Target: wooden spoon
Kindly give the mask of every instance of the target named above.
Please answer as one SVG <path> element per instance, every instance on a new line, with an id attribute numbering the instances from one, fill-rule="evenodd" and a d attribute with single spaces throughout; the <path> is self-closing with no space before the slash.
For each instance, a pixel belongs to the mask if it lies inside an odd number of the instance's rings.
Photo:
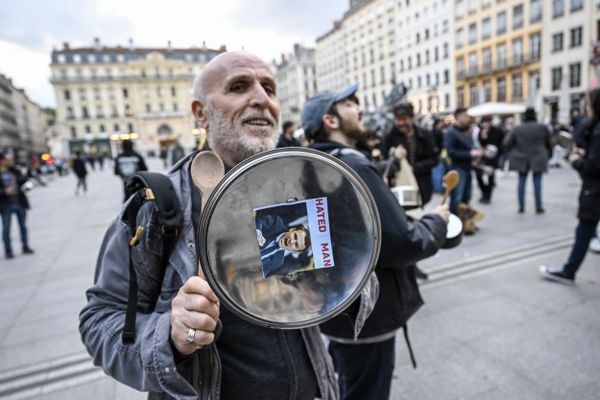
<path id="1" fill-rule="evenodd" d="M 443 198 L 441 204 L 445 204 L 447 201 L 452 190 L 457 186 L 460 181 L 460 176 L 458 172 L 453 170 L 445 174 L 443 178 L 443 183 L 445 188 Z"/>
<path id="2" fill-rule="evenodd" d="M 198 153 L 194 158 L 192 162 L 191 169 L 192 178 L 195 185 L 201 193 L 201 212 L 202 212 L 210 195 L 218 183 L 224 175 L 225 170 L 223 161 L 215 152 L 207 150 Z M 201 278 L 205 279 L 202 267 L 198 261 L 198 274 Z"/>
<path id="3" fill-rule="evenodd" d="M 199 153 L 193 159 L 191 167 L 191 172 L 194 183 L 201 193 L 201 211 L 203 211 L 207 200 L 214 189 L 223 176 L 225 171 L 224 164 L 220 157 L 215 152 L 207 150 Z"/>

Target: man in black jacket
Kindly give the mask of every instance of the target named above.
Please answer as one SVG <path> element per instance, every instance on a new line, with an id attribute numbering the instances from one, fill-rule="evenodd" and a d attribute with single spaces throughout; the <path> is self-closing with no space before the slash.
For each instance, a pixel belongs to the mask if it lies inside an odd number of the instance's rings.
<path id="1" fill-rule="evenodd" d="M 394 166 L 388 175 L 388 181 L 391 175 L 394 177 L 399 168 L 399 160 L 406 158 L 413 170 L 419 189 L 423 206 L 430 201 L 432 194 L 432 169 L 437 165 L 439 152 L 434 141 L 433 135 L 427 130 L 415 124 L 413 120 L 414 116 L 412 105 L 403 103 L 396 106 L 393 111 L 394 117 L 394 126 L 390 132 L 385 136 L 382 147 L 383 156 L 387 158 L 391 157 L 395 158 Z M 394 149 L 392 154 L 390 154 L 390 149 Z"/>
<path id="2" fill-rule="evenodd" d="M 433 212 L 414 224 L 409 223 L 403 210 L 379 174 L 377 169 L 364 154 L 355 149 L 356 143 L 366 135 L 366 130 L 361 121 L 361 109 L 355 95 L 358 85 L 354 84 L 340 93 L 324 92 L 318 93 L 307 101 L 303 110 L 302 123 L 306 135 L 313 143 L 311 147 L 334 155 L 349 165 L 364 181 L 369 188 L 378 207 L 382 230 L 382 242 L 380 255 L 376 268 L 376 273 L 380 283 L 380 294 L 373 312 L 366 322 L 357 340 L 353 340 L 354 331 L 350 320 L 343 314 L 321 325 L 321 330 L 331 338 L 330 349 L 338 371 L 341 399 L 385 399 L 389 397 L 394 361 L 396 332 L 423 303 L 418 290 L 412 266 L 416 261 L 434 255 L 445 240 L 447 219 L 449 214 L 447 205 L 438 206 Z"/>
<path id="3" fill-rule="evenodd" d="M 12 165 L 12 159 L 4 154 L 0 153 L 0 213 L 2 216 L 2 232 L 6 258 L 10 259 L 14 258 L 10 237 L 10 233 L 12 214 L 16 215 L 18 220 L 22 244 L 23 254 L 33 254 L 33 250 L 29 247 L 28 240 L 28 234 L 26 224 L 26 211 L 29 207 L 28 199 L 22 189 L 22 185 L 26 182 L 26 178 L 16 169 Z"/>
<path id="4" fill-rule="evenodd" d="M 142 156 L 134 150 L 133 142 L 129 140 L 124 140 L 122 143 L 123 152 L 119 154 L 115 160 L 115 167 L 114 174 L 120 176 L 123 181 L 124 189 L 124 201 L 127 201 L 127 194 L 126 183 L 128 179 L 138 171 L 147 171 L 148 169 Z"/>

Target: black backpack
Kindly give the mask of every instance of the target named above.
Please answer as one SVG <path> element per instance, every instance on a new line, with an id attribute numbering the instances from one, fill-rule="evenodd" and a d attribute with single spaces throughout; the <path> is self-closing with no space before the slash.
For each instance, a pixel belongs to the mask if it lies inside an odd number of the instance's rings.
<path id="1" fill-rule="evenodd" d="M 136 274 L 132 259 L 131 249 L 137 245 L 144 232 L 144 227 L 136 223 L 138 211 L 145 202 L 152 202 L 153 206 L 152 218 L 154 219 L 152 225 L 159 227 L 163 245 L 160 259 L 161 273 L 163 275 L 170 256 L 181 230 L 183 223 L 183 217 L 179 201 L 174 188 L 169 178 L 163 174 L 151 172 L 137 172 L 126 181 L 126 195 L 130 200 L 123 213 L 122 220 L 129 226 L 131 237 L 129 243 L 130 247 L 129 256 L 129 267 L 130 279 L 124 329 L 122 335 L 123 344 L 133 343 L 135 339 L 136 312 L 138 304 L 138 287 Z"/>

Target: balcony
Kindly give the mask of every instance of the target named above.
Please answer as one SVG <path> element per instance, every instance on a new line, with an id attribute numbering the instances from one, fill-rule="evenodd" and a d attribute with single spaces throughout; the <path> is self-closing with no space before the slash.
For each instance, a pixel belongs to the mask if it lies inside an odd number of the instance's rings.
<path id="1" fill-rule="evenodd" d="M 521 67 L 531 63 L 539 62 L 540 58 L 538 53 L 532 53 L 525 56 L 520 55 L 520 56 L 509 59 L 501 59 L 494 62 L 487 62 L 471 66 L 468 70 L 459 70 L 457 73 L 457 80 L 462 80 L 479 77 L 509 70 Z M 600 64 L 600 46 L 599 44 L 598 61 Z"/>

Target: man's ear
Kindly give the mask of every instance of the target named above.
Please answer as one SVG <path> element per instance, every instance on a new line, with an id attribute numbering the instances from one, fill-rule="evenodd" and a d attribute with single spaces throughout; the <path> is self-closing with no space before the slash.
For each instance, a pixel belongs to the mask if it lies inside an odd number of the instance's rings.
<path id="1" fill-rule="evenodd" d="M 329 131 L 338 130 L 339 126 L 339 121 L 338 117 L 335 116 L 330 114 L 325 114 L 322 119 L 323 126 Z"/>
<path id="2" fill-rule="evenodd" d="M 203 102 L 197 99 L 194 99 L 191 106 L 193 115 L 199 126 L 205 129 L 208 129 L 208 120 L 205 114 L 205 106 Z"/>

